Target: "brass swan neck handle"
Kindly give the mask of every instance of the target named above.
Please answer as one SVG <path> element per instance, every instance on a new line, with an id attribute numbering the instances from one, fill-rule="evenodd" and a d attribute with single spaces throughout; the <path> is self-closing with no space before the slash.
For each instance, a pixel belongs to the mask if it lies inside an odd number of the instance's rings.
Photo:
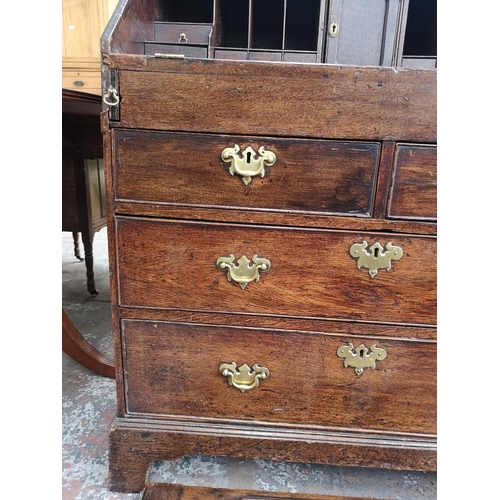
<path id="1" fill-rule="evenodd" d="M 250 368 L 246 363 L 237 368 L 237 363 L 233 361 L 229 364 L 223 363 L 219 366 L 219 370 L 222 375 L 228 378 L 228 384 L 238 389 L 243 393 L 250 389 L 259 386 L 259 380 L 268 378 L 270 374 L 269 369 L 255 364 Z"/>

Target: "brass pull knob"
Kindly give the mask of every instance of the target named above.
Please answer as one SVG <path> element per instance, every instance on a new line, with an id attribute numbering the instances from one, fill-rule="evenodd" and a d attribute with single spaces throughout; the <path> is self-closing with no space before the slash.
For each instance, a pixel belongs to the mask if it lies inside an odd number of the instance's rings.
<path id="1" fill-rule="evenodd" d="M 243 393 L 248 390 L 259 386 L 259 380 L 268 378 L 270 374 L 269 369 L 255 364 L 251 368 L 246 364 L 244 364 L 237 369 L 237 363 L 233 361 L 229 364 L 223 363 L 219 366 L 219 370 L 222 375 L 228 378 L 228 384 L 239 389 Z"/>
<path id="2" fill-rule="evenodd" d="M 187 43 L 188 41 L 188 39 L 185 33 L 181 33 L 178 40 L 179 43 Z"/>
<path id="3" fill-rule="evenodd" d="M 235 256 L 231 254 L 227 257 L 221 257 L 217 259 L 216 264 L 218 270 L 227 271 L 227 277 L 228 281 L 234 281 L 239 284 L 242 289 L 245 289 L 248 283 L 252 281 L 259 281 L 260 277 L 259 271 L 266 272 L 270 269 L 271 265 L 270 260 L 263 258 L 261 258 L 256 255 L 253 256 L 251 261 L 243 254 L 235 264 Z"/>
<path id="4" fill-rule="evenodd" d="M 403 255 L 403 251 L 400 247 L 392 245 L 390 242 L 385 245 L 385 250 L 379 242 L 377 242 L 370 246 L 369 253 L 366 249 L 368 244 L 365 240 L 361 243 L 353 244 L 350 248 L 350 255 L 357 260 L 357 269 L 367 268 L 371 278 L 375 277 L 378 273 L 378 269 L 385 268 L 388 272 L 391 268 L 391 262 L 392 260 L 396 261 L 401 259 Z"/>
<path id="5" fill-rule="evenodd" d="M 242 176 L 242 179 L 245 185 L 249 184 L 254 176 L 260 175 L 263 178 L 265 174 L 264 166 L 272 166 L 276 160 L 276 156 L 273 152 L 265 150 L 262 145 L 258 150 L 258 155 L 251 146 L 247 146 L 242 152 L 239 146 L 235 145 L 236 146 L 225 148 L 220 155 L 223 161 L 230 164 L 229 172 L 232 176 L 236 173 Z"/>
<path id="6" fill-rule="evenodd" d="M 362 374 L 365 368 L 369 368 L 374 369 L 376 366 L 376 361 L 380 361 L 386 358 L 387 352 L 383 349 L 373 345 L 369 348 L 366 347 L 362 344 L 354 350 L 354 344 L 350 343 L 346 346 L 338 347 L 337 354 L 340 358 L 344 358 L 344 367 L 352 367 L 358 376 Z"/>

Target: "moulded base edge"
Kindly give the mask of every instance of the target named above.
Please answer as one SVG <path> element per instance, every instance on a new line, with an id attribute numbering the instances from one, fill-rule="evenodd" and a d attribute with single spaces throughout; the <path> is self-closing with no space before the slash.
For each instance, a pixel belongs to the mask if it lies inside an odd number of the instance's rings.
<path id="1" fill-rule="evenodd" d="M 187 422 L 179 420 L 158 420 L 146 418 L 132 418 L 116 417 L 111 425 L 109 435 L 109 487 L 111 491 L 130 492 L 141 492 L 145 485 L 150 465 L 157 460 L 177 460 L 187 455 L 205 455 L 228 456 L 243 458 L 257 458 L 282 461 L 325 464 L 329 465 L 426 471 L 435 471 L 437 467 L 437 452 L 436 439 L 426 436 L 348 431 L 296 430 L 279 426 L 237 425 L 214 423 Z"/>

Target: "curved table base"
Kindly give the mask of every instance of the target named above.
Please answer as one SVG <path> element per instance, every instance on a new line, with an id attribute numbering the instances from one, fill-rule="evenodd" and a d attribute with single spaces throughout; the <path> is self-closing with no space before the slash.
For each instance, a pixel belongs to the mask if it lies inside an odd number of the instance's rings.
<path id="1" fill-rule="evenodd" d="M 82 365 L 100 375 L 115 379 L 115 367 L 112 357 L 105 355 L 88 343 L 75 326 L 63 308 L 62 311 L 62 344 L 63 352 Z"/>

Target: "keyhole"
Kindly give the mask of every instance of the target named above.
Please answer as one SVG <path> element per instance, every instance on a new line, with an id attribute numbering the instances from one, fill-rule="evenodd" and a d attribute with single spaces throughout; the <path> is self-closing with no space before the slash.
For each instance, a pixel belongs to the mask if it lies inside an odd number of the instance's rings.
<path id="1" fill-rule="evenodd" d="M 379 250 L 378 248 L 374 248 L 374 258 L 378 258 L 379 256 Z"/>
<path id="2" fill-rule="evenodd" d="M 361 360 L 364 356 L 364 351 L 362 348 L 359 352 L 360 358 Z"/>
<path id="3" fill-rule="evenodd" d="M 338 34 L 338 25 L 336 22 L 332 22 L 329 27 L 329 35 L 332 37 L 336 37 Z"/>
<path id="4" fill-rule="evenodd" d="M 246 155 L 246 160 L 247 164 L 250 164 L 251 162 L 251 152 L 247 152 Z"/>

